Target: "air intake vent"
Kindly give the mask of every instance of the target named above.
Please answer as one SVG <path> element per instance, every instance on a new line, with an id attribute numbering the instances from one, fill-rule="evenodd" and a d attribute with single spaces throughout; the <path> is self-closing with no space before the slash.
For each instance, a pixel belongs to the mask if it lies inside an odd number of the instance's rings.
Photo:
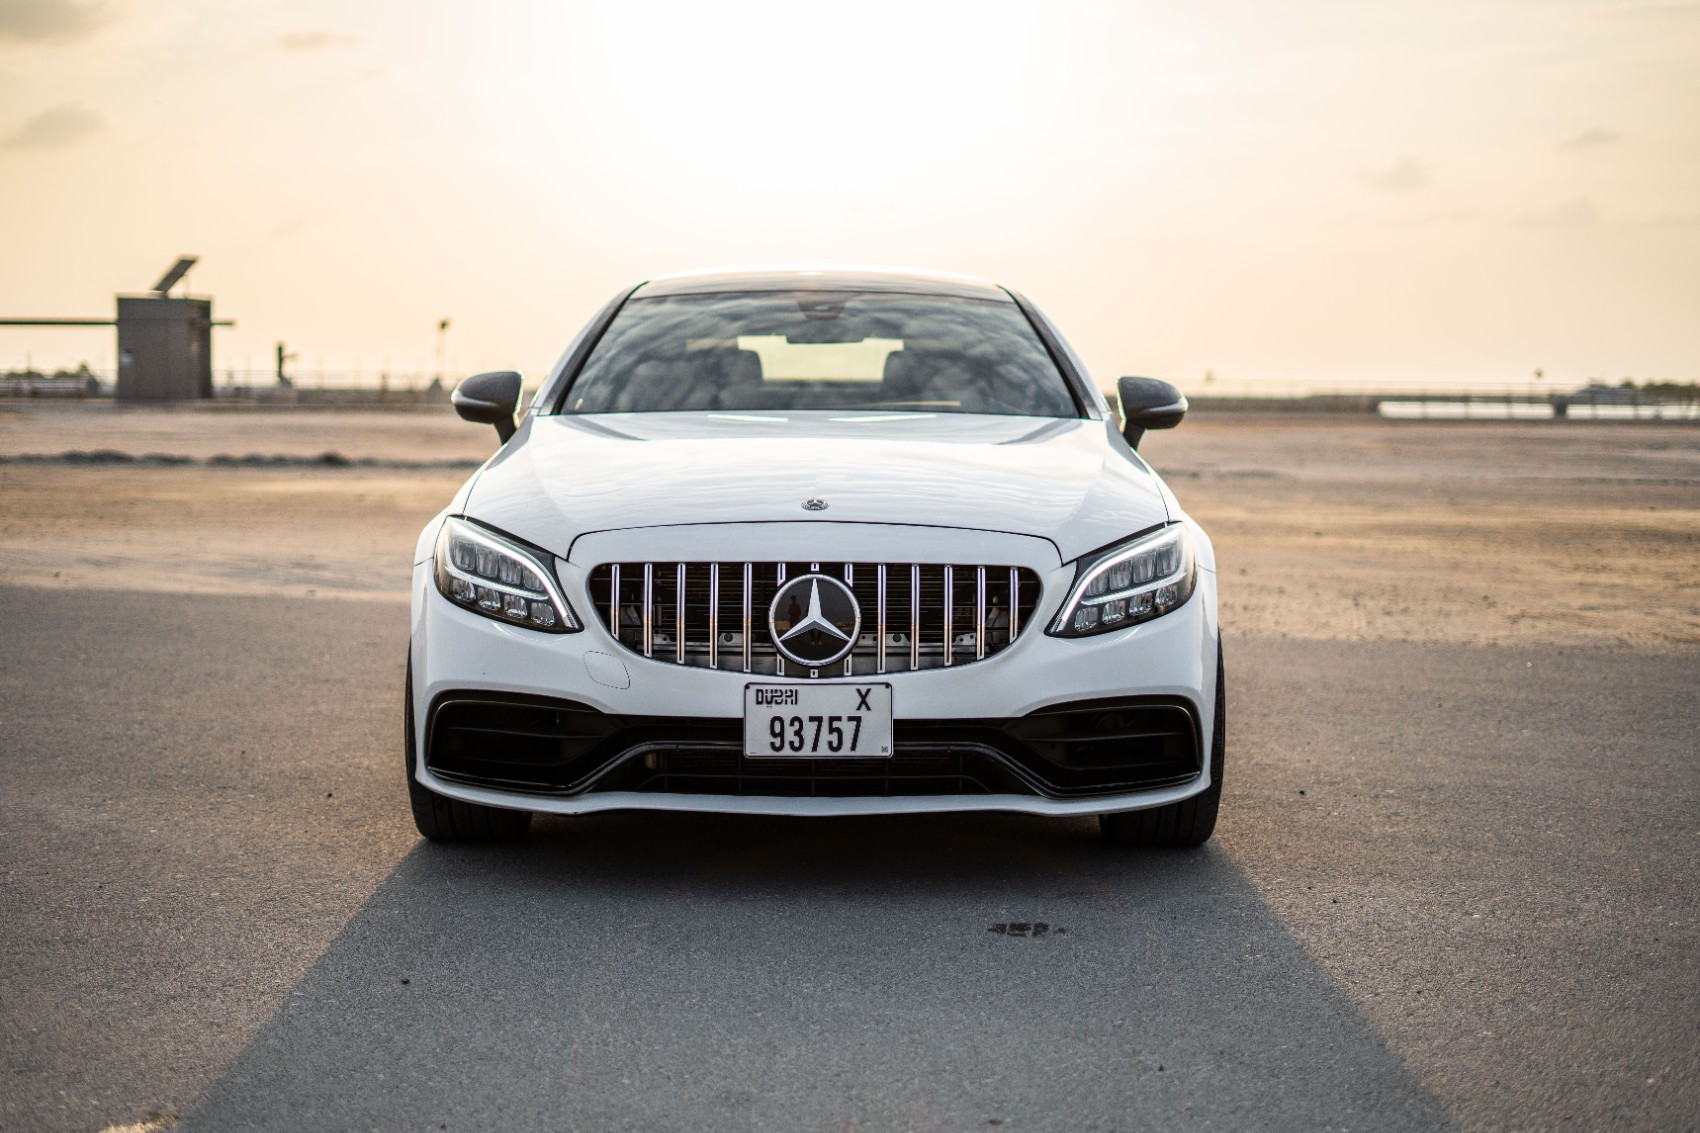
<path id="1" fill-rule="evenodd" d="M 1029 626 L 1040 596 L 1037 574 L 1022 567 L 956 564 L 761 562 L 632 562 L 600 565 L 592 570 L 588 584 L 602 622 L 623 646 L 654 660 L 734 672 L 799 677 L 874 675 L 951 667 L 989 658 L 1012 644 Z M 769 606 L 786 579 L 813 572 L 844 580 L 861 608 L 860 630 L 850 654 L 826 668 L 811 669 L 786 660 L 775 648 L 769 626 Z"/>

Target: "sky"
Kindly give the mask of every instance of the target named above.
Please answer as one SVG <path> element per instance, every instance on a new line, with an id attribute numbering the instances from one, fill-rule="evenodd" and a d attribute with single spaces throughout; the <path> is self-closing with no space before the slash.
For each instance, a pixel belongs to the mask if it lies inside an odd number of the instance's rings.
<path id="1" fill-rule="evenodd" d="M 1477 383 L 1700 380 L 1700 1 L 1576 0 L 1192 0 L 1181 2 L 861 0 L 856 4 L 412 0 L 0 0 L 0 316 L 110 316 L 114 292 L 145 290 L 180 253 L 201 256 L 189 284 L 238 325 L 215 331 L 215 369 L 269 368 L 274 343 L 286 340 L 299 369 L 434 372 L 440 318 L 450 377 L 497 367 L 542 374 L 588 317 L 619 288 L 665 272 L 744 264 L 835 262 L 933 268 L 985 276 L 1023 291 L 1054 318 L 1103 385 L 1126 373 L 1166 377 L 1193 391 L 1238 386 Z M 112 331 L 0 329 L 0 366 L 112 365 Z"/>

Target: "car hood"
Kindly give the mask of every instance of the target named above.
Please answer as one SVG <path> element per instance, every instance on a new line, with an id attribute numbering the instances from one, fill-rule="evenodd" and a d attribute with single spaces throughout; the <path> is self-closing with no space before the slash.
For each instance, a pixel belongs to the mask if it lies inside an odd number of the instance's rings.
<path id="1" fill-rule="evenodd" d="M 1170 515 L 1158 479 L 1097 421 L 997 416 L 789 412 L 785 413 L 682 413 L 528 416 L 515 435 L 478 475 L 465 506 L 465 514 L 566 557 L 578 536 L 599 531 L 687 524 L 813 520 L 967 528 L 1042 537 L 1053 543 L 1064 561 L 1165 521 Z M 804 510 L 808 500 L 825 501 L 825 510 Z"/>

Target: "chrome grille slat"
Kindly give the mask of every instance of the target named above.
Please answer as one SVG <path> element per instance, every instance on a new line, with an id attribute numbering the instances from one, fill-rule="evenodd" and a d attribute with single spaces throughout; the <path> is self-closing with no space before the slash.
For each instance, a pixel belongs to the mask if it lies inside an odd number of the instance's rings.
<path id="1" fill-rule="evenodd" d="M 887 564 L 881 562 L 877 568 L 877 634 L 876 639 L 877 661 L 877 672 L 883 675 L 886 671 L 886 640 Z"/>
<path id="2" fill-rule="evenodd" d="M 619 603 L 620 581 L 620 564 L 613 564 L 611 568 L 611 578 L 609 608 L 607 623 L 612 633 L 618 638 L 621 621 L 621 615 Z"/>
<path id="3" fill-rule="evenodd" d="M 909 635 L 911 659 L 910 664 L 911 671 L 919 670 L 920 644 L 920 564 L 911 564 L 910 591 L 910 604 L 911 622 Z"/>
<path id="4" fill-rule="evenodd" d="M 779 561 L 776 565 L 776 574 L 775 583 L 776 587 L 783 584 L 786 578 L 786 572 L 787 564 Z M 784 659 L 775 654 L 775 670 L 777 676 L 785 676 L 785 663 Z"/>
<path id="5" fill-rule="evenodd" d="M 982 564 L 838 562 L 719 562 L 673 560 L 601 564 L 589 571 L 590 607 L 598 612 L 610 634 L 627 650 L 663 663 L 766 676 L 838 678 L 939 669 L 993 658 L 1011 645 L 1034 617 L 1041 594 L 1037 574 L 1025 568 Z M 862 612 L 861 631 L 843 664 L 814 670 L 783 662 L 768 633 L 768 609 L 782 582 L 818 566 L 820 572 L 843 580 L 855 595 Z M 908 574 L 907 597 L 901 575 Z M 972 652 L 967 640 L 972 622 Z"/>
<path id="6" fill-rule="evenodd" d="M 943 595 L 943 621 L 944 665 L 949 668 L 953 663 L 954 655 L 954 610 L 955 602 L 954 567 L 947 564 L 944 568 Z"/>
<path id="7" fill-rule="evenodd" d="M 1019 634 L 1020 616 L 1020 572 L 1018 568 L 1011 567 L 1009 571 L 1009 599 L 1007 604 L 1009 623 L 1009 638 L 1012 643 Z"/>
<path id="8" fill-rule="evenodd" d="M 680 562 L 677 566 L 675 592 L 675 631 L 676 663 L 683 664 L 685 660 L 686 644 L 686 563 Z"/>
<path id="9" fill-rule="evenodd" d="M 855 649 L 853 648 L 851 654 L 846 656 L 843 663 L 845 676 L 852 676 L 854 672 Z M 846 562 L 843 571 L 845 583 L 853 588 L 854 584 L 854 564 Z M 860 626 L 857 627 L 858 638 L 860 634 Z M 817 571 L 819 569 L 818 564 L 814 564 Z"/>
<path id="10" fill-rule="evenodd" d="M 720 563 L 710 563 L 709 602 L 709 638 L 710 668 L 718 669 L 719 637 L 719 613 Z"/>
<path id="11" fill-rule="evenodd" d="M 746 674 L 752 671 L 752 604 L 753 582 L 753 563 L 746 561 L 743 565 L 743 623 L 742 636 L 743 670 Z"/>
<path id="12" fill-rule="evenodd" d="M 652 630 L 654 563 L 644 563 L 644 570 L 642 621 L 643 651 L 645 657 L 651 657 L 653 653 Z"/>
<path id="13" fill-rule="evenodd" d="M 986 646 L 986 626 L 987 592 L 986 567 L 979 565 L 976 569 L 976 660 L 984 659 Z"/>

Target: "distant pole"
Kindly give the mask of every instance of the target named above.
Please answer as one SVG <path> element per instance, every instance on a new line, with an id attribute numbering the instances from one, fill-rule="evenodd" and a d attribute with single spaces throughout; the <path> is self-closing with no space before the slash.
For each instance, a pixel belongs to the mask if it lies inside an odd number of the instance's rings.
<path id="1" fill-rule="evenodd" d="M 281 341 L 276 344 L 275 352 L 276 376 L 276 384 L 282 387 L 290 387 L 292 383 L 286 374 L 286 363 L 298 356 L 293 353 L 287 353 L 285 343 Z"/>
<path id="2" fill-rule="evenodd" d="M 441 385 L 445 376 L 445 365 L 446 335 L 450 325 L 450 319 L 446 317 L 439 320 L 437 327 L 437 371 L 436 376 L 438 384 Z"/>

